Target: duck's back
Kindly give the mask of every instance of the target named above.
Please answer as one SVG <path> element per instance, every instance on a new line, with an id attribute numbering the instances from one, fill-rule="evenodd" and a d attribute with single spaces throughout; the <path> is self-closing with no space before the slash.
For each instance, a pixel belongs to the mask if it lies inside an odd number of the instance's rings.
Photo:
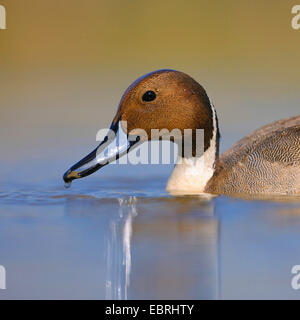
<path id="1" fill-rule="evenodd" d="M 252 194 L 296 194 L 300 193 L 300 116 L 296 116 L 291 118 L 282 120 L 276 122 L 265 126 L 257 130 L 239 141 L 226 152 L 222 154 L 216 165 L 216 169 L 214 175 L 209 182 L 206 188 L 206 192 L 222 194 L 235 194 L 239 193 Z"/>

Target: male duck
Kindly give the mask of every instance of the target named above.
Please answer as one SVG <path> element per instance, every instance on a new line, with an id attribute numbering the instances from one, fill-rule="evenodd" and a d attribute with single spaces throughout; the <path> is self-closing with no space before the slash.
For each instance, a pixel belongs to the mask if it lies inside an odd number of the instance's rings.
<path id="1" fill-rule="evenodd" d="M 122 97 L 115 117 L 111 126 L 112 131 L 119 134 L 125 129 L 120 124 L 127 120 L 127 128 L 126 143 L 112 147 L 108 137 L 92 152 L 68 170 L 64 176 L 65 183 L 69 183 L 74 179 L 81 178 L 90 174 L 129 151 L 137 144 L 138 139 L 129 139 L 130 136 L 139 135 L 139 130 L 143 129 L 151 139 L 151 129 L 168 130 L 178 129 L 184 134 L 184 129 L 192 129 L 193 134 L 192 153 L 189 157 L 183 156 L 182 161 L 176 165 L 167 184 L 167 191 L 177 193 L 192 194 L 199 193 L 226 194 L 300 194 L 300 116 L 296 116 L 267 125 L 257 130 L 239 141 L 227 151 L 219 157 L 219 141 L 220 137 L 216 112 L 203 87 L 188 75 L 174 70 L 158 70 L 141 77 L 131 84 Z M 204 129 L 204 153 L 200 156 L 195 156 L 195 142 L 194 135 L 195 129 Z"/>

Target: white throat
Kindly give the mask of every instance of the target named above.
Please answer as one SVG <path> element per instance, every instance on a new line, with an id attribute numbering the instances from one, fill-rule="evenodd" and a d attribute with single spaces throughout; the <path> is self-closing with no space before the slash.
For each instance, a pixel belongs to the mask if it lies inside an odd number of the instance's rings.
<path id="1" fill-rule="evenodd" d="M 171 193 L 188 194 L 194 194 L 203 193 L 208 182 L 214 174 L 214 168 L 216 159 L 217 139 L 217 125 L 216 112 L 214 107 L 212 103 L 210 103 L 212 109 L 213 123 L 213 134 L 211 139 L 209 148 L 207 149 L 201 157 L 184 158 L 178 157 L 178 162 L 175 167 L 168 181 L 167 185 L 166 190 Z"/>

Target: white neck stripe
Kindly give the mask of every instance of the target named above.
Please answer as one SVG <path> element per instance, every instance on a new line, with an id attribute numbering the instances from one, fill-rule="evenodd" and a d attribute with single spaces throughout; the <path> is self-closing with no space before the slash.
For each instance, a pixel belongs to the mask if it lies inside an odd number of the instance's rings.
<path id="1" fill-rule="evenodd" d="M 181 192 L 185 194 L 198 192 L 199 193 L 203 193 L 208 182 L 214 174 L 214 168 L 216 159 L 217 149 L 217 118 L 215 108 L 210 100 L 211 112 L 212 110 L 213 130 L 213 134 L 210 143 L 209 147 L 200 158 L 189 158 L 191 159 L 180 158 L 174 169 L 168 182 L 166 188 L 168 192 Z"/>

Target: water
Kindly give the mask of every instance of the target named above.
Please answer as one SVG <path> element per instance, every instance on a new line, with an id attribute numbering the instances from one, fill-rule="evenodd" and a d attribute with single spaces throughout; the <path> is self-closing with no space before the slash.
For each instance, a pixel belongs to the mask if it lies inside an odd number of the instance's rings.
<path id="1" fill-rule="evenodd" d="M 70 79 L 58 80 L 58 75 L 31 76 L 26 74 L 23 80 L 15 81 L 16 77 L 11 75 L 10 86 L 4 82 L 2 109 L 0 173 L 0 265 L 5 267 L 7 275 L 7 290 L 0 290 L 0 299 L 19 298 L 121 299 L 166 298 L 222 299 L 229 298 L 300 298 L 300 292 L 291 288 L 292 266 L 300 264 L 300 199 L 286 198 L 260 199 L 236 199 L 224 196 L 215 198 L 170 196 L 164 189 L 173 166 L 152 166 L 111 165 L 84 179 L 74 181 L 69 189 L 64 188 L 62 175 L 72 165 L 96 147 L 95 134 L 110 124 L 122 91 L 135 76 L 126 76 L 118 88 L 115 82 L 119 74 L 99 79 L 78 74 Z M 223 151 L 252 130 L 274 120 L 298 114 L 298 90 L 275 94 L 262 86 L 264 95 L 253 94 L 253 81 L 247 97 L 244 86 L 231 82 L 232 90 L 219 93 L 216 106 L 220 120 L 222 137 L 221 146 Z M 216 92 L 227 83 L 227 79 L 218 83 Z"/>
<path id="2" fill-rule="evenodd" d="M 166 299 L 283 298 L 300 299 L 300 292 L 291 288 L 291 267 L 300 263 L 300 210 L 299 199 L 285 198 L 255 200 L 251 199 L 236 199 L 222 196 L 211 199 L 195 196 L 171 196 L 163 190 L 170 168 L 159 169 L 153 165 L 146 174 L 144 166 L 111 166 L 111 169 L 90 179 L 75 181 L 70 189 L 65 189 L 61 180 L 47 185 L 12 185 L 0 193 L 0 264 L 5 266 L 7 274 L 7 290 L 0 290 L 0 299 L 18 298 L 127 299 Z"/>

